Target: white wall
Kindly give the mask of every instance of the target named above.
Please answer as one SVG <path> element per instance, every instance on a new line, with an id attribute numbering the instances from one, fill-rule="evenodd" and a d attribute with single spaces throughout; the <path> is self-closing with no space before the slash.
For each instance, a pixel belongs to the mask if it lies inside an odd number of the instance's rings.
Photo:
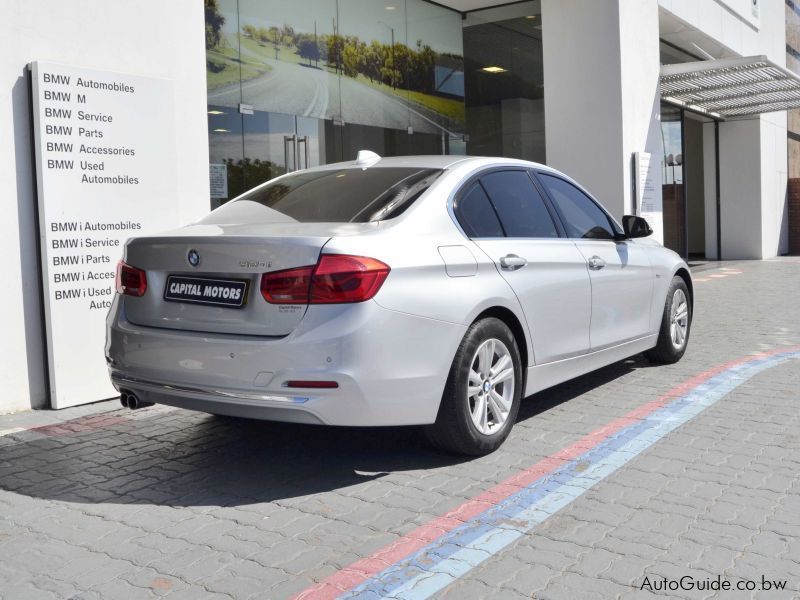
<path id="1" fill-rule="evenodd" d="M 603 2 L 586 2 L 582 0 L 542 0 L 546 148 L 548 164 L 567 173 L 583 184 L 617 217 L 633 212 L 632 153 L 638 151 L 650 152 L 656 160 L 662 153 L 658 116 L 659 110 L 658 79 L 659 75 L 658 10 L 656 0 L 610 0 Z M 654 168 L 656 192 L 661 190 L 660 169 Z M 654 229 L 661 230 L 660 224 L 654 223 Z"/>
<path id="2" fill-rule="evenodd" d="M 619 55 L 619 13 L 614 3 L 586 3 L 581 0 L 542 0 L 542 21 L 546 148 L 547 161 L 550 166 L 562 170 L 580 182 L 616 215 L 622 213 L 625 183 L 619 158 L 622 151 L 622 103 Z"/>
<path id="3" fill-rule="evenodd" d="M 659 81 L 660 69 L 658 32 L 659 28 L 657 3 L 653 0 L 618 0 L 620 14 L 619 27 L 620 31 L 622 115 L 623 145 L 620 159 L 623 167 L 624 197 L 624 214 L 634 214 L 635 195 L 632 183 L 633 179 L 631 155 L 642 150 L 651 154 L 651 171 L 656 192 L 660 196 L 662 187 L 660 162 L 659 158 L 663 153 L 660 123 L 660 92 Z M 651 222 L 655 237 L 663 242 L 663 222 Z"/>
<path id="4" fill-rule="evenodd" d="M 760 135 L 760 118 L 723 122 L 719 124 L 720 176 L 720 212 L 722 237 L 721 254 L 723 259 L 761 258 L 761 213 L 760 206 L 762 185 Z"/>
<path id="5" fill-rule="evenodd" d="M 0 148 L 0 193 L 3 218 L 0 222 L 0 252 L 4 266 L 4 293 L 0 297 L 0 386 L 0 413 L 46 405 L 46 392 L 38 260 L 38 237 L 31 139 L 27 63 L 38 60 L 165 78 L 174 81 L 178 197 L 164 200 L 173 204 L 182 221 L 195 220 L 208 206 L 208 153 L 203 3 L 193 0 L 140 0 L 134 3 L 121 0 L 72 0 L 66 3 L 49 0 L 27 0 L 23 2 L 5 2 L 0 28 L 3 51 L 0 57 L 0 139 L 7 140 Z"/>
<path id="6" fill-rule="evenodd" d="M 768 4 L 777 5 L 783 10 L 784 0 L 761 0 L 757 17 L 753 13 L 751 6 L 752 0 L 658 0 L 659 5 L 695 29 L 703 33 L 718 43 L 730 49 L 735 53 L 744 56 L 759 54 L 760 38 L 759 32 L 765 7 L 769 10 Z"/>
<path id="7" fill-rule="evenodd" d="M 767 258 L 788 252 L 788 215 L 787 192 L 788 161 L 787 126 L 787 112 L 781 111 L 760 116 L 761 168 L 762 185 L 761 194 L 761 257 Z M 784 2 L 770 2 L 762 0 L 760 4 L 761 24 L 759 40 L 760 52 L 781 66 L 786 66 L 786 8 Z"/>

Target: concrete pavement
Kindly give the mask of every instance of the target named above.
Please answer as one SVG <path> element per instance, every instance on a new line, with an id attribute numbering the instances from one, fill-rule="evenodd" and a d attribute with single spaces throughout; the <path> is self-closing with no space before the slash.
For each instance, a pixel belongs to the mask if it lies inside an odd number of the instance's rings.
<path id="1" fill-rule="evenodd" d="M 426 598 L 800 598 L 800 414 L 800 360 L 791 353 L 800 343 L 800 258 L 779 259 L 707 266 L 696 273 L 695 319 L 688 352 L 678 365 L 654 367 L 638 356 L 527 399 L 509 441 L 493 455 L 470 461 L 429 451 L 414 429 L 365 430 L 320 428 L 222 419 L 158 406 L 130 413 L 108 403 L 56 412 L 42 411 L 0 417 L 0 598 L 267 598 L 352 596 Z M 750 589 L 717 591 L 725 583 Z M 494 531 L 488 542 L 470 534 Z"/>

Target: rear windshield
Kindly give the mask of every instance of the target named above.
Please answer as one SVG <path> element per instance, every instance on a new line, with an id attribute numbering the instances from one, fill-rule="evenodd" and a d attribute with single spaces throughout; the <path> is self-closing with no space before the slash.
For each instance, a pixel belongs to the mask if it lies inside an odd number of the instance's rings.
<path id="1" fill-rule="evenodd" d="M 298 222 L 368 222 L 389 219 L 397 216 L 407 209 L 432 183 L 442 172 L 437 169 L 399 168 L 380 167 L 364 169 L 354 168 L 306 172 L 289 175 L 247 193 L 233 201 L 230 205 L 246 201 L 258 203 Z"/>

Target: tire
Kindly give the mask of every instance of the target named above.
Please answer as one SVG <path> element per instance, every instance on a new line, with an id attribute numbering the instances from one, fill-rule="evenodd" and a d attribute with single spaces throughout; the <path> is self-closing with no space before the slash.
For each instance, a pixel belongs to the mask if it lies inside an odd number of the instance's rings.
<path id="1" fill-rule="evenodd" d="M 692 306 L 688 289 L 684 280 L 679 276 L 674 276 L 670 284 L 664 307 L 657 345 L 643 354 L 651 362 L 659 364 L 670 364 L 678 362 L 685 353 L 691 328 L 692 314 Z"/>
<path id="2" fill-rule="evenodd" d="M 505 323 L 495 318 L 486 318 L 472 324 L 466 333 L 455 355 L 448 377 L 435 424 L 425 427 L 426 437 L 433 446 L 448 452 L 464 455 L 478 456 L 493 452 L 505 441 L 516 419 L 522 397 L 524 381 L 520 353 L 514 335 Z"/>

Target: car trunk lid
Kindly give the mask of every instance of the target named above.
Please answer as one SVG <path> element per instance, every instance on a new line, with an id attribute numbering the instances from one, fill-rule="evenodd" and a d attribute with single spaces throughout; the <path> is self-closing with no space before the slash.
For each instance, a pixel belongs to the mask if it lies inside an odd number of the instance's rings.
<path id="1" fill-rule="evenodd" d="M 203 332 L 264 336 L 285 336 L 292 332 L 305 314 L 307 306 L 303 304 L 269 304 L 259 292 L 262 273 L 316 264 L 323 247 L 332 236 L 353 235 L 375 229 L 376 223 L 350 224 L 300 223 L 295 222 L 251 225 L 222 225 L 200 224 L 159 235 L 132 239 L 126 244 L 125 259 L 127 264 L 146 271 L 147 291 L 142 297 L 123 296 L 126 319 L 137 325 Z M 202 283 L 211 280 L 244 288 L 242 305 L 237 307 L 221 304 L 204 304 L 209 300 L 167 299 L 165 293 L 170 276 L 173 282 Z M 190 254 L 197 255 L 196 266 L 190 259 Z"/>

